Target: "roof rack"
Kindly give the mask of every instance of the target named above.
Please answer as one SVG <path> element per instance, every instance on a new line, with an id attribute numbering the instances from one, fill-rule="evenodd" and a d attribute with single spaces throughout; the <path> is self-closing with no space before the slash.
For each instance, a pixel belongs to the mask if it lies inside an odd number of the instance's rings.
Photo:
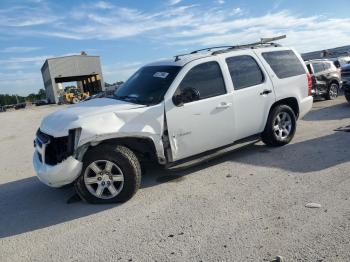
<path id="1" fill-rule="evenodd" d="M 197 54 L 203 51 L 207 51 L 209 52 L 213 50 L 214 49 L 225 49 L 233 47 L 231 46 L 215 46 L 217 47 L 202 48 L 204 49 L 195 50 L 189 53 L 185 54 L 176 55 L 175 58 L 175 62 L 179 61 L 181 56 L 182 57 L 184 56 Z"/>
<path id="2" fill-rule="evenodd" d="M 272 42 L 278 40 L 285 39 L 287 35 L 282 35 L 280 36 L 269 38 L 261 38 L 259 42 L 257 42 L 249 44 L 242 45 L 228 46 L 221 46 L 205 48 L 193 51 L 187 54 L 183 54 L 177 55 L 175 57 L 175 62 L 179 61 L 184 56 L 191 55 L 199 53 L 203 51 L 207 51 L 210 52 L 214 49 L 222 49 L 213 52 L 209 55 L 214 55 L 222 53 L 229 52 L 236 49 L 252 48 L 273 46 L 278 47 L 282 45 Z"/>

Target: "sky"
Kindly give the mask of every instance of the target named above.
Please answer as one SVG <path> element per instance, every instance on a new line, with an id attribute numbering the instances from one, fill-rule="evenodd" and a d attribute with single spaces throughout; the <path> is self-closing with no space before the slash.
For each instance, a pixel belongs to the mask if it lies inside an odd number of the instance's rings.
<path id="1" fill-rule="evenodd" d="M 100 55 L 103 75 L 106 82 L 110 83 L 126 79 L 141 66 L 150 62 L 170 57 L 204 47 L 224 45 L 244 44 L 257 41 L 262 37 L 268 37 L 285 34 L 288 38 L 279 42 L 284 45 L 294 47 L 300 52 L 313 51 L 346 45 L 350 44 L 349 0 L 318 1 L 314 0 L 303 1 L 299 0 L 167 0 L 117 0 L 113 1 L 65 0 L 0 0 L 0 94 L 6 93 L 24 95 L 35 92 L 44 87 L 40 69 L 46 58 L 57 56 L 77 54 L 84 51 L 91 55 Z"/>

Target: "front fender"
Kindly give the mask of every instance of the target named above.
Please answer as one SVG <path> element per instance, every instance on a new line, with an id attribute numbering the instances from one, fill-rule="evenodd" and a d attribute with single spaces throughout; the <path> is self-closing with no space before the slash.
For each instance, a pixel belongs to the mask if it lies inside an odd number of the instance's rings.
<path id="1" fill-rule="evenodd" d="M 77 149 L 74 154 L 76 159 L 82 160 L 89 147 L 93 147 L 107 141 L 111 141 L 115 140 L 116 141 L 120 140 L 121 141 L 129 139 L 146 139 L 151 141 L 154 146 L 157 159 L 159 164 L 165 164 L 166 160 L 165 156 L 163 143 L 160 135 L 140 133 L 136 132 L 132 133 L 128 132 L 129 133 L 122 133 L 106 134 L 96 135 L 87 139 L 85 139 L 84 143 L 80 142 L 81 145 Z"/>

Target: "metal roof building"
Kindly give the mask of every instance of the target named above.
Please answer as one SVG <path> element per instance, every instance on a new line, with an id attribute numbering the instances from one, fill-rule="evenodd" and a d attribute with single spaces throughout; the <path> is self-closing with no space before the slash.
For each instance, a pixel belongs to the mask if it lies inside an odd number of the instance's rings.
<path id="1" fill-rule="evenodd" d="M 41 69 L 44 84 L 46 92 L 47 98 L 51 103 L 59 103 L 59 96 L 64 92 L 60 88 L 60 83 L 69 82 L 77 82 L 77 86 L 81 88 L 83 92 L 88 92 L 91 94 L 97 93 L 105 89 L 104 84 L 101 67 L 100 58 L 99 56 L 91 56 L 82 54 L 84 55 L 75 55 L 62 57 L 50 58 L 45 61 Z"/>
<path id="2" fill-rule="evenodd" d="M 328 58 L 336 58 L 344 56 L 350 56 L 350 45 L 346 46 L 344 46 L 330 49 L 311 52 L 306 53 L 302 54 L 302 58 L 305 60 L 323 59 Z"/>

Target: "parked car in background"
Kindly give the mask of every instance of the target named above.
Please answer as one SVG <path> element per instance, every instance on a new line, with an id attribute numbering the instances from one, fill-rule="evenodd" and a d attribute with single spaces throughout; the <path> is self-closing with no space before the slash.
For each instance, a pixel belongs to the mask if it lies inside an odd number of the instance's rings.
<path id="1" fill-rule="evenodd" d="M 314 96 L 320 96 L 324 97 L 329 100 L 335 99 L 338 95 L 341 84 L 341 70 L 334 65 L 333 61 L 327 60 L 311 60 L 305 62 L 309 72 L 312 78 L 313 86 L 312 92 Z"/>
<path id="2" fill-rule="evenodd" d="M 195 158 L 203 160 L 205 155 L 211 154 L 215 151 L 258 141 L 260 139 L 269 146 L 282 146 L 288 144 L 293 138 L 296 131 L 296 121 L 310 111 L 313 101 L 311 94 L 311 78 L 303 61 L 298 53 L 292 49 L 274 44 L 254 44 L 244 46 L 224 48 L 213 48 L 195 51 L 190 54 L 177 56 L 173 59 L 152 63 L 141 68 L 126 82 L 116 90 L 112 98 L 93 99 L 53 113 L 44 118 L 36 134 L 33 162 L 37 175 L 42 182 L 52 187 L 60 187 L 74 182 L 76 191 L 82 199 L 92 203 L 107 203 L 124 202 L 131 198 L 140 187 L 142 166 L 146 162 L 154 162 L 168 168 L 175 166 Z"/>
<path id="3" fill-rule="evenodd" d="M 15 105 L 14 106 L 15 110 L 24 109 L 26 107 L 26 103 L 19 103 Z"/>
<path id="4" fill-rule="evenodd" d="M 350 102 L 350 64 L 343 66 L 341 72 L 342 82 L 343 80 L 342 86 L 344 93 L 345 96 L 348 102 Z"/>
<path id="5" fill-rule="evenodd" d="M 47 99 L 40 99 L 42 100 L 38 100 L 33 103 L 37 106 L 40 106 L 49 104 L 49 103 Z"/>

